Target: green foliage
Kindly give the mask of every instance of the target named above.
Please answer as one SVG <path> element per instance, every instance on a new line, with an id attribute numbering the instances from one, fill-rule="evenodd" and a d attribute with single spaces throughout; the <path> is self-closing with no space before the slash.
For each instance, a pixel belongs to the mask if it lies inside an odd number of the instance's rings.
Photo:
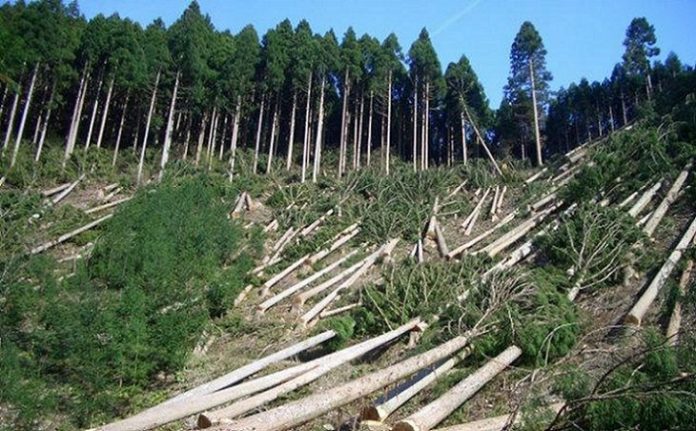
<path id="1" fill-rule="evenodd" d="M 337 334 L 323 345 L 329 351 L 335 351 L 344 347 L 348 340 L 352 338 L 355 332 L 356 323 L 351 316 L 341 316 L 339 317 L 333 317 L 322 323 L 321 328 L 325 330 L 331 329 Z"/>

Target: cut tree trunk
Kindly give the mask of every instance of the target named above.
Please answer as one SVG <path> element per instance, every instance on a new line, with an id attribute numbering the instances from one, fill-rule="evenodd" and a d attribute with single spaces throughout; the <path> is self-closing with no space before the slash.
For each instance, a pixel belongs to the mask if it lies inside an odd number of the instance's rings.
<path id="1" fill-rule="evenodd" d="M 662 185 L 662 181 L 658 181 L 654 186 L 647 190 L 635 204 L 631 208 L 628 213 L 630 215 L 635 218 L 652 200 L 655 195 Z"/>
<path id="2" fill-rule="evenodd" d="M 461 350 L 469 343 L 471 336 L 463 335 L 454 338 L 439 346 L 383 369 L 378 370 L 323 392 L 319 392 L 300 399 L 247 417 L 216 428 L 215 431 L 280 431 L 294 428 L 341 406 L 345 405 L 396 382 Z"/>
<path id="3" fill-rule="evenodd" d="M 257 312 L 263 313 L 271 307 L 286 298 L 294 294 L 339 266 L 356 254 L 359 250 L 354 250 L 307 278 L 297 283 L 265 301 L 257 306 Z"/>
<path id="4" fill-rule="evenodd" d="M 551 207 L 543 211 L 532 216 L 524 222 L 492 243 L 482 249 L 480 252 L 488 254 L 491 257 L 493 257 L 523 237 L 545 219 L 545 217 L 557 209 L 560 204 L 556 204 Z"/>
<path id="5" fill-rule="evenodd" d="M 312 74 L 311 70 L 308 75 L 307 90 L 306 98 L 305 115 L 305 121 L 303 139 L 303 148 L 302 161 L 301 182 L 304 183 L 306 179 L 306 171 L 308 163 L 309 158 L 309 154 L 310 136 L 309 138 L 310 120 L 311 116 L 310 111 L 311 100 Z"/>
<path id="6" fill-rule="evenodd" d="M 269 145 L 269 149 L 267 163 L 266 172 L 267 176 L 271 171 L 273 158 L 275 150 L 275 137 L 278 125 L 278 102 L 276 102 L 274 109 L 274 113 L 272 119 L 271 129 L 271 133 Z"/>
<path id="7" fill-rule="evenodd" d="M 29 110 L 30 110 L 31 102 L 34 90 L 39 67 L 39 63 L 37 62 L 34 68 L 31 79 L 30 84 L 18 130 L 17 136 L 14 147 L 10 164 L 10 168 L 12 168 L 16 162 L 17 157 L 21 141 L 23 137 L 24 131 Z"/>
<path id="8" fill-rule="evenodd" d="M 51 204 L 55 205 L 65 198 L 68 194 L 72 192 L 74 189 L 85 176 L 85 174 L 82 174 L 77 180 L 72 183 L 66 188 L 57 196 L 52 199 Z"/>
<path id="9" fill-rule="evenodd" d="M 89 78 L 87 70 L 89 66 L 85 65 L 76 98 L 67 139 L 66 140 L 66 146 L 62 166 L 65 167 L 66 163 L 73 151 L 80 120 L 83 102 L 84 102 L 84 94 L 87 88 Z"/>
<path id="10" fill-rule="evenodd" d="M 531 90 L 533 110 L 534 127 L 536 148 L 537 162 L 538 166 L 542 166 L 543 163 L 542 158 L 541 141 L 539 125 L 539 118 L 536 94 L 536 90 L 533 61 L 530 59 L 529 63 L 529 67 L 531 83 Z"/>
<path id="11" fill-rule="evenodd" d="M 520 414 L 507 414 L 498 416 L 442 428 L 438 428 L 433 431 L 498 431 L 506 429 L 512 424 L 513 426 L 518 425 L 524 425 L 523 418 Z M 555 403 L 547 407 L 555 416 L 564 407 L 565 403 Z M 518 429 L 514 427 L 511 429 Z"/>
<path id="12" fill-rule="evenodd" d="M 693 240 L 696 233 L 696 217 L 695 217 L 684 234 L 679 242 L 639 299 L 629 312 L 626 318 L 626 323 L 630 325 L 640 326 L 643 318 L 647 312 L 650 306 L 657 296 L 662 287 L 666 284 L 674 268 L 678 263 L 686 249 Z"/>
<path id="13" fill-rule="evenodd" d="M 4 156 L 6 150 L 7 150 L 13 130 L 16 113 L 21 91 L 20 88 L 15 94 L 10 112 L 9 120 L 8 121 L 6 133 L 2 148 L 2 155 Z"/>
<path id="14" fill-rule="evenodd" d="M 461 225 L 462 229 L 468 230 L 469 227 L 474 219 L 474 218 L 478 217 L 478 212 L 480 212 L 483 205 L 486 199 L 489 194 L 491 189 L 487 188 L 483 196 L 479 201 L 472 211 L 467 217 Z"/>
<path id="15" fill-rule="evenodd" d="M 114 214 L 107 214 L 101 218 L 91 222 L 81 227 L 63 235 L 56 239 L 43 244 L 32 249 L 30 252 L 32 255 L 40 253 L 46 250 L 64 242 L 94 227 L 111 218 Z"/>
<path id="16" fill-rule="evenodd" d="M 40 159 L 42 151 L 44 145 L 49 123 L 52 115 L 53 109 L 53 103 L 55 95 L 56 89 L 56 81 L 54 81 L 52 87 L 47 107 L 47 111 L 46 116 L 43 122 L 41 133 L 38 141 L 38 145 L 36 154 L 35 158 L 35 162 L 38 162 Z"/>
<path id="17" fill-rule="evenodd" d="M 321 164 L 321 151 L 323 132 L 324 112 L 324 108 L 325 78 L 323 75 L 320 86 L 320 94 L 319 107 L 317 131 L 315 140 L 314 159 L 312 182 L 316 183 L 318 177 Z"/>
<path id="18" fill-rule="evenodd" d="M 408 417 L 396 423 L 393 428 L 394 431 L 427 431 L 432 429 L 446 418 L 455 410 L 513 362 L 522 355 L 522 350 L 516 346 L 511 346 L 452 388 L 440 397 Z"/>
<path id="19" fill-rule="evenodd" d="M 361 420 L 383 421 L 404 404 L 426 387 L 434 382 L 439 378 L 449 372 L 455 365 L 468 356 L 469 351 L 465 350 L 456 354 L 436 368 L 428 370 L 422 370 L 425 374 L 421 376 L 417 376 L 413 379 L 403 384 L 395 389 L 395 394 L 390 398 L 362 409 L 360 416 Z"/>
<path id="20" fill-rule="evenodd" d="M 679 296 L 676 301 L 670 318 L 666 332 L 666 337 L 670 345 L 674 346 L 678 344 L 678 339 L 680 330 L 682 314 L 681 311 L 681 302 L 679 298 L 684 297 L 687 293 L 687 287 L 691 278 L 694 266 L 694 261 L 689 259 L 681 276 L 678 287 Z"/>
<path id="21" fill-rule="evenodd" d="M 321 250 L 310 257 L 308 263 L 312 265 L 318 262 L 345 244 L 353 238 L 361 231 L 357 228 L 353 230 L 340 237 L 329 247 Z"/>
<path id="22" fill-rule="evenodd" d="M 267 391 L 237 402 L 227 407 L 199 416 L 197 424 L 200 428 L 206 428 L 241 415 L 276 399 L 281 396 L 308 384 L 340 366 L 367 353 L 372 350 L 400 337 L 404 334 L 418 328 L 421 323 L 420 319 L 415 319 L 394 330 L 388 332 L 367 342 L 363 342 L 361 346 L 352 350 L 346 349 L 342 352 L 324 358 L 320 365 L 293 379 Z"/>
<path id="23" fill-rule="evenodd" d="M 676 199 L 678 194 L 685 182 L 689 174 L 689 170 L 692 165 L 689 163 L 680 173 L 674 182 L 672 186 L 664 198 L 655 210 L 644 226 L 643 231 L 650 237 L 666 213 L 670 206 Z"/>
<path id="24" fill-rule="evenodd" d="M 369 167 L 371 164 L 371 159 L 372 137 L 373 110 L 373 101 L 374 95 L 372 91 L 370 93 L 369 111 L 368 118 L 368 128 L 366 150 L 366 165 Z"/>
<path id="25" fill-rule="evenodd" d="M 543 168 L 536 173 L 531 176 L 526 180 L 525 179 L 525 184 L 530 184 L 539 178 L 547 172 L 548 168 Z"/>
<path id="26" fill-rule="evenodd" d="M 113 76 L 108 87 L 107 94 L 105 104 L 100 124 L 100 128 L 98 134 L 96 146 L 97 148 L 101 148 L 102 141 L 104 133 L 106 122 L 108 116 L 111 100 L 115 79 Z"/>
<path id="27" fill-rule="evenodd" d="M 95 207 L 86 210 L 84 214 L 90 214 L 108 209 L 118 205 L 124 202 L 128 201 L 133 198 L 131 197 L 127 197 L 111 202 Z"/>
<path id="28" fill-rule="evenodd" d="M 468 108 L 464 104 L 464 109 L 469 123 L 473 128 L 480 145 L 482 145 L 489 159 L 494 166 L 497 173 L 502 176 L 503 175 L 501 170 L 480 133 L 468 111 Z"/>
<path id="29" fill-rule="evenodd" d="M 253 173 L 256 174 L 257 172 L 259 154 L 260 150 L 262 129 L 265 103 L 265 98 L 263 94 L 261 97 L 261 103 L 259 111 L 258 121 L 256 134 L 254 155 L 253 162 Z"/>
<path id="30" fill-rule="evenodd" d="M 130 96 L 130 91 L 128 91 L 124 104 L 120 122 L 117 134 L 112 162 L 112 166 L 115 166 L 117 159 L 123 132 L 124 124 L 127 112 L 128 104 Z"/>
<path id="31" fill-rule="evenodd" d="M 309 254 L 305 255 L 290 265 L 279 273 L 268 280 L 262 285 L 262 289 L 261 296 L 264 297 L 270 295 L 270 288 L 272 287 L 295 270 L 303 265 L 307 261 Z"/>
<path id="32" fill-rule="evenodd" d="M 69 187 L 72 183 L 68 182 L 47 190 L 45 190 L 41 192 L 44 197 L 49 197 L 64 190 Z"/>
<path id="33" fill-rule="evenodd" d="M 101 76 L 98 82 L 97 89 L 94 102 L 89 124 L 88 132 L 85 144 L 85 151 L 87 151 L 91 143 L 91 138 L 94 130 L 94 126 L 96 119 L 99 103 L 100 94 L 103 82 L 103 76 Z"/>
<path id="34" fill-rule="evenodd" d="M 152 93 L 146 124 L 141 150 L 138 168 L 136 185 L 140 185 L 142 180 L 142 173 L 149 134 L 150 126 L 155 107 L 157 91 L 161 74 L 161 71 L 158 70 L 156 77 L 155 82 Z"/>
<path id="35" fill-rule="evenodd" d="M 386 138 L 385 163 L 385 169 L 386 175 L 389 175 L 390 159 L 391 137 L 391 118 L 392 96 L 392 71 L 390 70 L 388 74 L 388 84 L 387 107 L 387 115 Z"/>
<path id="36" fill-rule="evenodd" d="M 169 158 L 170 149 L 172 141 L 172 137 L 177 94 L 178 90 L 180 73 L 181 72 L 177 71 L 174 87 L 172 94 L 169 110 L 162 153 L 160 165 L 159 180 L 161 181 L 163 177 L 165 168 Z"/>
<path id="37" fill-rule="evenodd" d="M 341 178 L 344 171 L 345 163 L 347 140 L 346 132 L 347 132 L 347 112 L 348 98 L 350 93 L 349 72 L 347 67 L 344 74 L 343 85 L 341 120 L 341 125 L 339 147 L 339 154 L 338 177 Z"/>
<path id="38" fill-rule="evenodd" d="M 516 215 L 516 211 L 503 218 L 498 224 L 493 227 L 477 236 L 466 243 L 449 252 L 446 257 L 447 259 L 451 259 L 455 258 L 474 246 L 508 223 L 513 220 Z"/>

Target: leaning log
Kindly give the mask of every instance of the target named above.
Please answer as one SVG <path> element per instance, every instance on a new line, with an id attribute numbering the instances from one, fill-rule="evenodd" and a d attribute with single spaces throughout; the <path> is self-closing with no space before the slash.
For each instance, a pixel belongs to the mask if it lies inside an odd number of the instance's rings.
<path id="1" fill-rule="evenodd" d="M 491 257 L 493 257 L 511 245 L 516 242 L 539 224 L 551 213 L 556 210 L 561 203 L 560 202 L 532 216 L 524 222 L 512 230 L 508 232 L 487 246 L 479 251 L 487 254 Z"/>
<path id="2" fill-rule="evenodd" d="M 270 288 L 276 284 L 306 262 L 309 257 L 309 253 L 296 261 L 283 270 L 279 273 L 268 280 L 263 284 L 262 289 L 261 296 L 264 297 L 270 295 Z"/>
<path id="3" fill-rule="evenodd" d="M 44 197 L 49 197 L 55 194 L 64 190 L 72 184 L 68 182 L 47 190 L 45 190 L 41 192 Z"/>
<path id="4" fill-rule="evenodd" d="M 215 428 L 215 431 L 280 431 L 293 428 L 339 407 L 354 401 L 400 380 L 463 349 L 470 342 L 471 334 L 456 337 L 443 344 L 425 352 L 383 369 L 376 371 L 323 392 L 316 393 L 257 414 L 243 418 Z"/>
<path id="5" fill-rule="evenodd" d="M 90 214 L 104 210 L 118 205 L 124 202 L 128 201 L 133 198 L 131 197 L 127 197 L 108 203 L 95 207 L 85 210 L 85 214 Z"/>
<path id="6" fill-rule="evenodd" d="M 668 342 L 673 346 L 678 345 L 678 337 L 681 324 L 681 303 L 679 298 L 678 298 L 674 306 L 667 329 L 666 334 Z M 678 287 L 679 291 L 679 297 L 683 297 L 686 293 L 687 286 L 691 278 L 694 266 L 694 260 L 689 260 L 681 276 Z"/>
<path id="7" fill-rule="evenodd" d="M 525 184 L 530 184 L 539 178 L 547 172 L 548 168 L 544 168 L 542 169 L 525 180 Z"/>
<path id="8" fill-rule="evenodd" d="M 321 250 L 310 257 L 308 261 L 309 264 L 312 265 L 318 262 L 323 259 L 334 251 L 341 247 L 352 239 L 360 232 L 360 228 L 356 228 L 343 236 L 339 238 L 334 242 L 327 248 Z"/>
<path id="9" fill-rule="evenodd" d="M 114 214 L 108 214 L 98 219 L 93 221 L 81 227 L 63 235 L 56 239 L 43 244 L 34 248 L 30 252 L 30 254 L 37 254 L 42 252 L 57 245 L 66 241 L 94 227 L 111 218 Z"/>
<path id="10" fill-rule="evenodd" d="M 436 238 L 439 254 L 440 252 L 441 257 L 445 257 L 449 254 L 449 249 L 447 244 L 446 239 L 439 223 L 436 219 L 435 222 L 435 228 Z"/>
<path id="11" fill-rule="evenodd" d="M 84 179 L 85 175 L 86 174 L 81 174 L 78 179 L 72 183 L 59 194 L 52 199 L 51 202 L 54 206 L 55 205 L 65 198 L 68 194 L 72 192 L 82 179 Z"/>
<path id="12" fill-rule="evenodd" d="M 257 311 L 262 313 L 274 305 L 297 292 L 321 277 L 339 266 L 359 251 L 357 250 L 350 251 L 351 252 L 319 271 L 268 299 L 257 306 Z"/>
<path id="13" fill-rule="evenodd" d="M 206 428 L 224 421 L 227 422 L 234 418 L 263 405 L 312 382 L 334 369 L 379 347 L 418 327 L 421 322 L 420 319 L 414 319 L 406 324 L 375 338 L 369 340 L 350 350 L 346 349 L 338 354 L 330 355 L 324 358 L 320 366 L 312 369 L 303 374 L 276 387 L 243 400 L 236 402 L 231 405 L 221 409 L 199 415 L 197 423 L 200 428 Z"/>
<path id="14" fill-rule="evenodd" d="M 657 296 L 662 287 L 666 284 L 674 268 L 678 263 L 687 247 L 690 245 L 696 234 L 696 216 L 691 223 L 679 242 L 640 298 L 627 315 L 626 319 L 626 323 L 631 325 L 640 326 L 643 318 L 650 306 Z"/>
<path id="15" fill-rule="evenodd" d="M 662 185 L 662 181 L 658 181 L 640 197 L 640 198 L 631 208 L 628 213 L 634 218 L 648 205 Z"/>
<path id="16" fill-rule="evenodd" d="M 451 251 L 446 255 L 447 259 L 451 259 L 455 258 L 481 241 L 496 231 L 504 226 L 512 220 L 513 220 L 516 215 L 517 211 L 515 211 L 504 218 L 497 224 L 488 230 L 482 233 L 476 237 L 464 244 Z"/>
<path id="17" fill-rule="evenodd" d="M 510 346 L 504 351 L 448 391 L 440 397 L 408 417 L 396 423 L 392 431 L 427 431 L 432 429 L 446 418 L 463 403 L 470 398 L 482 387 L 511 364 L 522 354 L 522 350 L 516 346 Z"/>
<path id="18" fill-rule="evenodd" d="M 478 216 L 478 212 L 479 212 L 491 189 L 487 188 L 483 196 L 479 201 L 467 218 L 464 221 L 461 225 L 462 229 L 467 229 L 473 219 Z"/>
<path id="19" fill-rule="evenodd" d="M 306 237 L 307 236 L 311 233 L 322 223 L 323 223 L 326 218 L 333 214 L 334 210 L 330 209 L 315 221 L 306 227 L 300 232 L 300 236 L 302 237 Z"/>
<path id="20" fill-rule="evenodd" d="M 301 308 L 307 300 L 329 288 L 356 271 L 371 257 L 369 255 L 341 272 L 330 279 L 324 282 L 307 291 L 297 295 L 293 299 L 293 304 L 294 308 Z"/>

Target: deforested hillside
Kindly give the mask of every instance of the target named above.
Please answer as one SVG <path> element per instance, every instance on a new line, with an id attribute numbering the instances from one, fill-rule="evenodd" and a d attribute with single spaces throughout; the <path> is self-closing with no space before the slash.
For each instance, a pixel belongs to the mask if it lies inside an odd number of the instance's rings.
<path id="1" fill-rule="evenodd" d="M 340 43 L 333 32 L 314 34 L 307 22 L 283 22 L 260 38 L 250 25 L 237 34 L 217 30 L 195 1 L 169 28 L 159 20 L 146 27 L 117 15 L 86 20 L 72 2 L 36 1 L 0 5 L 0 33 L 8 43 L 0 55 L 2 149 L 0 207 L 0 430 L 324 430 L 681 429 L 696 429 L 696 299 L 694 290 L 696 249 L 696 73 L 672 54 L 664 64 L 649 59 L 656 54 L 654 30 L 644 17 L 633 19 L 626 33 L 624 57 L 604 83 L 583 81 L 551 93 L 543 43 L 533 24 L 525 22 L 512 43 L 510 75 L 501 107 L 493 111 L 466 56 L 442 70 L 426 29 L 406 52 L 393 34 L 383 41 L 348 30 Z"/>

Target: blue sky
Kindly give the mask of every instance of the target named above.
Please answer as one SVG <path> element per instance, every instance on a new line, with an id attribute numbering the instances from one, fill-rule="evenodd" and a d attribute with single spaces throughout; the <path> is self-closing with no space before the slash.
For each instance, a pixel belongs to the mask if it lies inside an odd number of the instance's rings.
<path id="1" fill-rule="evenodd" d="M 498 108 L 509 70 L 509 52 L 511 43 L 522 22 L 531 20 L 541 34 L 548 52 L 547 65 L 554 77 L 552 90 L 583 78 L 600 80 L 609 74 L 614 64 L 621 59 L 625 30 L 633 17 L 644 16 L 655 26 L 662 59 L 670 50 L 677 53 L 684 63 L 696 64 L 696 37 L 693 29 L 696 22 L 696 0 L 427 0 L 199 0 L 202 10 L 210 15 L 216 28 L 237 32 L 246 24 L 252 23 L 260 34 L 287 17 L 295 24 L 302 18 L 307 19 L 315 32 L 322 33 L 332 27 L 340 38 L 348 26 L 353 26 L 357 34 L 367 33 L 382 39 L 392 32 L 396 33 L 405 52 L 424 26 L 428 29 L 444 70 L 448 63 L 456 60 L 463 54 L 467 55 L 484 86 L 493 108 Z M 145 24 L 160 16 L 168 25 L 176 20 L 188 4 L 190 0 L 80 0 L 80 8 L 88 18 L 100 13 L 108 15 L 115 12 Z"/>

